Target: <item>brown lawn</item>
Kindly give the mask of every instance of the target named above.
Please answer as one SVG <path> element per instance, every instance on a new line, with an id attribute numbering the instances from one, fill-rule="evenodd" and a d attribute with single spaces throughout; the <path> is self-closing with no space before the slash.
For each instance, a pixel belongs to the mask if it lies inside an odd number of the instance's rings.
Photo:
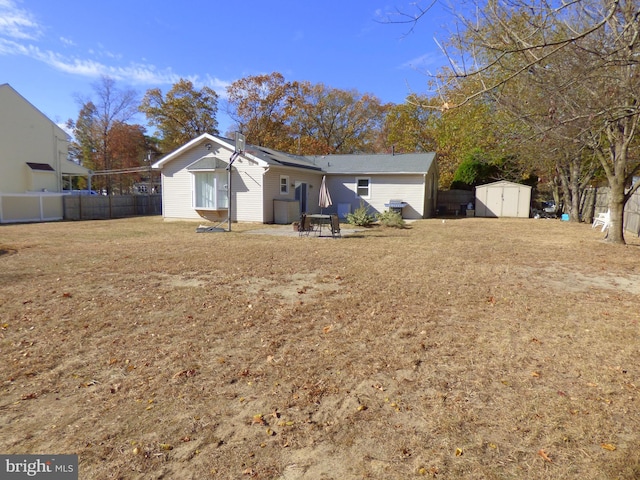
<path id="1" fill-rule="evenodd" d="M 0 226 L 0 453 L 78 453 L 81 479 L 424 479 L 632 479 L 640 475 L 640 240 L 631 237 L 627 246 L 606 245 L 598 229 L 554 220 L 474 219 L 417 221 L 404 230 L 377 228 L 338 240 L 250 234 L 257 225 L 234 225 L 234 232 L 197 234 L 192 223 L 164 223 L 158 217 L 109 221 Z"/>

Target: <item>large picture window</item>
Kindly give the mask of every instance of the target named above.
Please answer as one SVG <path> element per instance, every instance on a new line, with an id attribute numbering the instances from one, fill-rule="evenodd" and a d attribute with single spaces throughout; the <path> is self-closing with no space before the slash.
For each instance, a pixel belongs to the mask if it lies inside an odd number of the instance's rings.
<path id="1" fill-rule="evenodd" d="M 206 171 L 204 172 L 194 172 L 194 207 L 198 209 L 209 210 L 219 210 L 228 208 L 227 187 L 227 171 Z"/>
<path id="2" fill-rule="evenodd" d="M 370 194 L 370 178 L 356 178 L 356 196 L 364 198 L 369 198 Z"/>

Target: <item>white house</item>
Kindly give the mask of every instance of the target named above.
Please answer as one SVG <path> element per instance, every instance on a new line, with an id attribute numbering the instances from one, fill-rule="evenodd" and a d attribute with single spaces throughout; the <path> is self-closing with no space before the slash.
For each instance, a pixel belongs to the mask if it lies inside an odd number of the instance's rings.
<path id="1" fill-rule="evenodd" d="M 319 213 L 318 197 L 321 181 L 325 175 L 333 203 L 323 212 L 344 214 L 354 210 L 363 202 L 374 213 L 384 211 L 390 200 L 400 200 L 406 205 L 403 209 L 403 218 L 425 218 L 435 214 L 438 174 L 434 154 L 296 156 L 257 146 L 247 145 L 244 152 L 236 156 L 234 141 L 220 137 L 204 134 L 156 162 L 152 167 L 161 170 L 164 219 L 184 220 L 204 218 L 213 221 L 222 221 L 228 218 L 228 189 L 231 194 L 231 220 L 266 223 L 288 223 L 298 218 L 300 212 Z"/>
<path id="2" fill-rule="evenodd" d="M 1 84 L 0 89 L 0 223 L 31 221 L 60 220 L 63 216 L 62 195 L 64 178 L 70 176 L 89 176 L 89 170 L 67 160 L 68 146 L 68 136 L 59 126 L 49 119 L 8 84 Z"/>
<path id="3" fill-rule="evenodd" d="M 503 180 L 479 186 L 476 187 L 475 216 L 480 217 L 514 217 L 529 218 L 530 214 L 531 194 L 532 187 Z"/>

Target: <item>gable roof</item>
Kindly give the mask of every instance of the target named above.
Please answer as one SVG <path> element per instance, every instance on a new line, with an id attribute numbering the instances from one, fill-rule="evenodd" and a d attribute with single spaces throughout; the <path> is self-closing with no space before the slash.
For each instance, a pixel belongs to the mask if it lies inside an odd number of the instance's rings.
<path id="1" fill-rule="evenodd" d="M 322 168 L 322 170 L 329 174 L 378 174 L 382 173 L 397 174 L 424 174 L 428 173 L 435 158 L 435 152 L 428 153 L 400 154 L 366 154 L 314 156 L 307 157 L 316 165 Z"/>
<path id="2" fill-rule="evenodd" d="M 391 154 L 364 154 L 313 156 L 303 156 L 290 154 L 264 147 L 247 144 L 242 156 L 259 162 L 264 165 L 280 166 L 298 168 L 316 171 L 320 173 L 335 174 L 427 174 L 431 168 L 435 158 L 435 153 Z M 151 166 L 155 169 L 160 169 L 166 164 L 190 149 L 204 142 L 215 142 L 232 152 L 236 149 L 234 140 L 205 133 L 162 158 Z"/>

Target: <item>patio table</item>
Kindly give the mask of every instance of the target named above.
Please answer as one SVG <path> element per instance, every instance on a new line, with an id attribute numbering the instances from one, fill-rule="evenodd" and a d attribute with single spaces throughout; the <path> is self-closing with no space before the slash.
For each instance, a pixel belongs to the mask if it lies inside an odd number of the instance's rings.
<path id="1" fill-rule="evenodd" d="M 321 231 L 323 223 L 324 224 L 329 224 L 331 219 L 331 215 L 327 214 L 310 214 L 306 216 L 311 219 L 311 223 L 315 225 L 318 225 L 317 236 L 321 236 Z"/>

